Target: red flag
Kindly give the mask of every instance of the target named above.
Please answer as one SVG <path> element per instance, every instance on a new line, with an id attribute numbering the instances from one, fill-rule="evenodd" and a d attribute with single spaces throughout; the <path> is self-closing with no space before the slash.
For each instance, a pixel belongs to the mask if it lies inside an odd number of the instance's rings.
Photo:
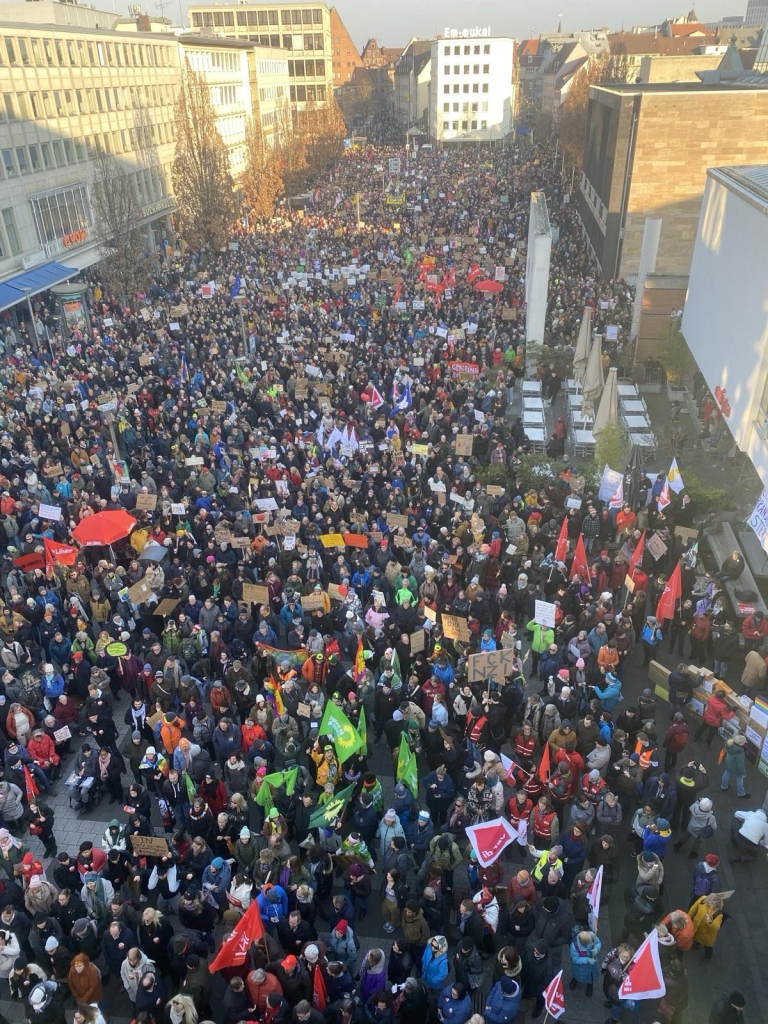
<path id="1" fill-rule="evenodd" d="M 587 899 L 591 907 L 594 918 L 596 923 L 599 917 L 603 877 L 603 865 L 600 865 L 587 893 Z"/>
<path id="2" fill-rule="evenodd" d="M 589 580 L 589 567 L 585 548 L 584 544 L 583 535 L 580 534 L 577 541 L 576 549 L 571 567 L 569 579 L 573 579 L 575 575 L 580 574 L 585 578 L 585 582 Z"/>
<path id="3" fill-rule="evenodd" d="M 31 572 L 37 569 L 43 569 L 45 566 L 45 561 L 42 555 L 35 552 L 28 554 L 19 556 L 13 559 L 13 564 L 21 569 L 25 572 Z"/>
<path id="4" fill-rule="evenodd" d="M 537 774 L 540 780 L 544 782 L 548 780 L 551 771 L 550 762 L 550 751 L 549 744 L 546 742 L 539 767 L 537 771 Z"/>
<path id="5" fill-rule="evenodd" d="M 658 496 L 657 503 L 659 513 L 671 503 L 670 489 L 667 481 L 665 481 L 662 490 Z"/>
<path id="6" fill-rule="evenodd" d="M 53 541 L 47 538 L 43 538 L 45 547 L 46 561 L 48 567 L 52 567 L 55 561 L 67 566 L 71 566 L 75 564 L 79 553 L 78 549 L 73 546 Z"/>
<path id="7" fill-rule="evenodd" d="M 486 867 L 495 862 L 507 846 L 518 838 L 518 832 L 512 824 L 503 818 L 498 818 L 488 822 L 484 822 L 466 827 L 466 834 L 481 866 Z"/>
<path id="8" fill-rule="evenodd" d="M 478 263 L 473 263 L 470 268 L 467 275 L 467 279 L 470 284 L 474 282 L 482 273 L 482 271 Z"/>
<path id="9" fill-rule="evenodd" d="M 39 789 L 33 777 L 29 768 L 25 765 L 23 769 L 27 802 L 31 802 L 39 793 Z"/>
<path id="10" fill-rule="evenodd" d="M 634 571 L 637 567 L 642 565 L 642 560 L 644 552 L 645 540 L 645 531 L 644 531 L 638 543 L 629 560 L 627 573 L 632 579 Z"/>
<path id="11" fill-rule="evenodd" d="M 565 562 L 567 556 L 568 546 L 568 518 L 566 514 L 563 520 L 557 542 L 555 556 L 555 560 L 561 562 Z"/>
<path id="12" fill-rule="evenodd" d="M 681 579 L 681 564 L 679 560 L 678 563 L 666 584 L 663 592 L 659 600 L 656 611 L 656 617 L 659 622 L 673 618 L 675 613 L 676 603 L 681 597 L 682 592 Z"/>
<path id="13" fill-rule="evenodd" d="M 403 284 L 404 283 L 400 282 L 397 287 L 395 291 L 393 300 L 395 304 L 400 301 L 400 297 L 402 292 Z"/>
<path id="14" fill-rule="evenodd" d="M 215 959 L 209 966 L 209 971 L 214 972 L 226 967 L 236 967 L 241 965 L 246 961 L 251 945 L 265 935 L 258 902 L 254 899 L 247 911 L 224 942 Z"/>
<path id="15" fill-rule="evenodd" d="M 314 969 L 312 1002 L 315 1009 L 320 1011 L 324 1011 L 327 1005 L 328 999 L 328 992 L 320 966 L 316 965 Z"/>
<path id="16" fill-rule="evenodd" d="M 562 969 L 543 991 L 543 996 L 548 1014 L 555 1018 L 559 1018 L 565 1011 L 564 993 L 562 979 Z"/>
<path id="17" fill-rule="evenodd" d="M 619 999 L 655 999 L 665 996 L 666 988 L 660 962 L 658 943 L 658 933 L 654 927 L 639 948 L 628 968 L 618 991 Z"/>

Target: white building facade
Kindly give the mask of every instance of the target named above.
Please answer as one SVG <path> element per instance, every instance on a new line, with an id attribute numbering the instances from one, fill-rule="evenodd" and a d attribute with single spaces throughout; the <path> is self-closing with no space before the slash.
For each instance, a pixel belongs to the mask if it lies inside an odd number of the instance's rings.
<path id="1" fill-rule="evenodd" d="M 438 143 L 500 142 L 514 130 L 514 41 L 507 37 L 481 37 L 483 38 L 439 39 L 432 43 L 431 55 L 430 106 L 430 135 Z"/>
<path id="2" fill-rule="evenodd" d="M 765 269 L 768 246 L 768 165 L 712 168 L 708 170 L 682 323 L 683 335 L 739 449 L 747 453 L 763 483 L 768 489 L 768 286 Z"/>

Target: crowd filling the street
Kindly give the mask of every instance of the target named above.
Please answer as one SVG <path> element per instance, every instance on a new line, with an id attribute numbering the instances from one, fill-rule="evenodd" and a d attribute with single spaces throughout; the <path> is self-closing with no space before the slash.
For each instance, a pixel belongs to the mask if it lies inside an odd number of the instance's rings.
<path id="1" fill-rule="evenodd" d="M 239 221 L 225 250 L 188 249 L 180 237 L 161 256 L 151 291 L 127 303 L 104 292 L 92 267 L 84 322 L 63 335 L 42 295 L 29 330 L 6 321 L 0 420 L 0 748 L 0 987 L 30 1024 L 99 1024 L 120 1015 L 142 1024 L 324 1024 L 503 1024 L 532 1019 L 742 1024 L 751 1011 L 749 978 L 722 947 L 742 941 L 734 920 L 749 901 L 749 872 L 765 870 L 768 822 L 746 754 L 745 713 L 765 707 L 768 617 L 736 614 L 725 588 L 745 567 L 738 551 L 707 573 L 698 544 L 718 529 L 671 472 L 648 474 L 639 456 L 607 496 L 571 452 L 563 395 L 586 306 L 607 366 L 625 364 L 634 292 L 624 280 L 601 281 L 583 240 L 555 146 L 526 139 L 501 147 L 407 149 L 400 128 L 382 116 L 296 207 L 284 202 L 270 221 Z M 531 191 L 544 191 L 554 227 L 544 344 L 525 345 L 526 248 Z M 549 424 L 537 464 L 522 416 L 524 382 L 537 381 Z M 103 838 L 66 845 L 77 825 L 103 819 Z"/>

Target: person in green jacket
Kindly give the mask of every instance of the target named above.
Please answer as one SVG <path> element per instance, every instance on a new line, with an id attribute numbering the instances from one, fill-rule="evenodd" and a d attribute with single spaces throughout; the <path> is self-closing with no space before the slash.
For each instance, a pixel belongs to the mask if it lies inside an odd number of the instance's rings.
<path id="1" fill-rule="evenodd" d="M 532 674 L 536 675 L 538 668 L 538 664 L 540 657 L 555 641 L 554 629 L 541 625 L 534 619 L 529 621 L 526 627 L 533 635 L 531 647 L 532 657 Z"/>
<path id="2" fill-rule="evenodd" d="M 725 748 L 724 769 L 721 781 L 721 788 L 724 792 L 729 789 L 731 775 L 736 776 L 736 784 L 737 798 L 750 798 L 745 788 L 746 765 L 744 747 L 746 743 L 746 737 L 741 734 L 727 740 Z"/>

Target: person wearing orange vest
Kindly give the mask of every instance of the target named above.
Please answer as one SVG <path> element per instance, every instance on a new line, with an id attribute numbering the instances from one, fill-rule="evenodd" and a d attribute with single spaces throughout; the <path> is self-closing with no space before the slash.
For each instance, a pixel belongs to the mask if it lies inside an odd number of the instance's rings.
<path id="1" fill-rule="evenodd" d="M 169 755 L 172 755 L 181 740 L 185 726 L 184 721 L 172 713 L 166 713 L 156 729 L 155 737 L 162 742 L 164 748 Z"/>

